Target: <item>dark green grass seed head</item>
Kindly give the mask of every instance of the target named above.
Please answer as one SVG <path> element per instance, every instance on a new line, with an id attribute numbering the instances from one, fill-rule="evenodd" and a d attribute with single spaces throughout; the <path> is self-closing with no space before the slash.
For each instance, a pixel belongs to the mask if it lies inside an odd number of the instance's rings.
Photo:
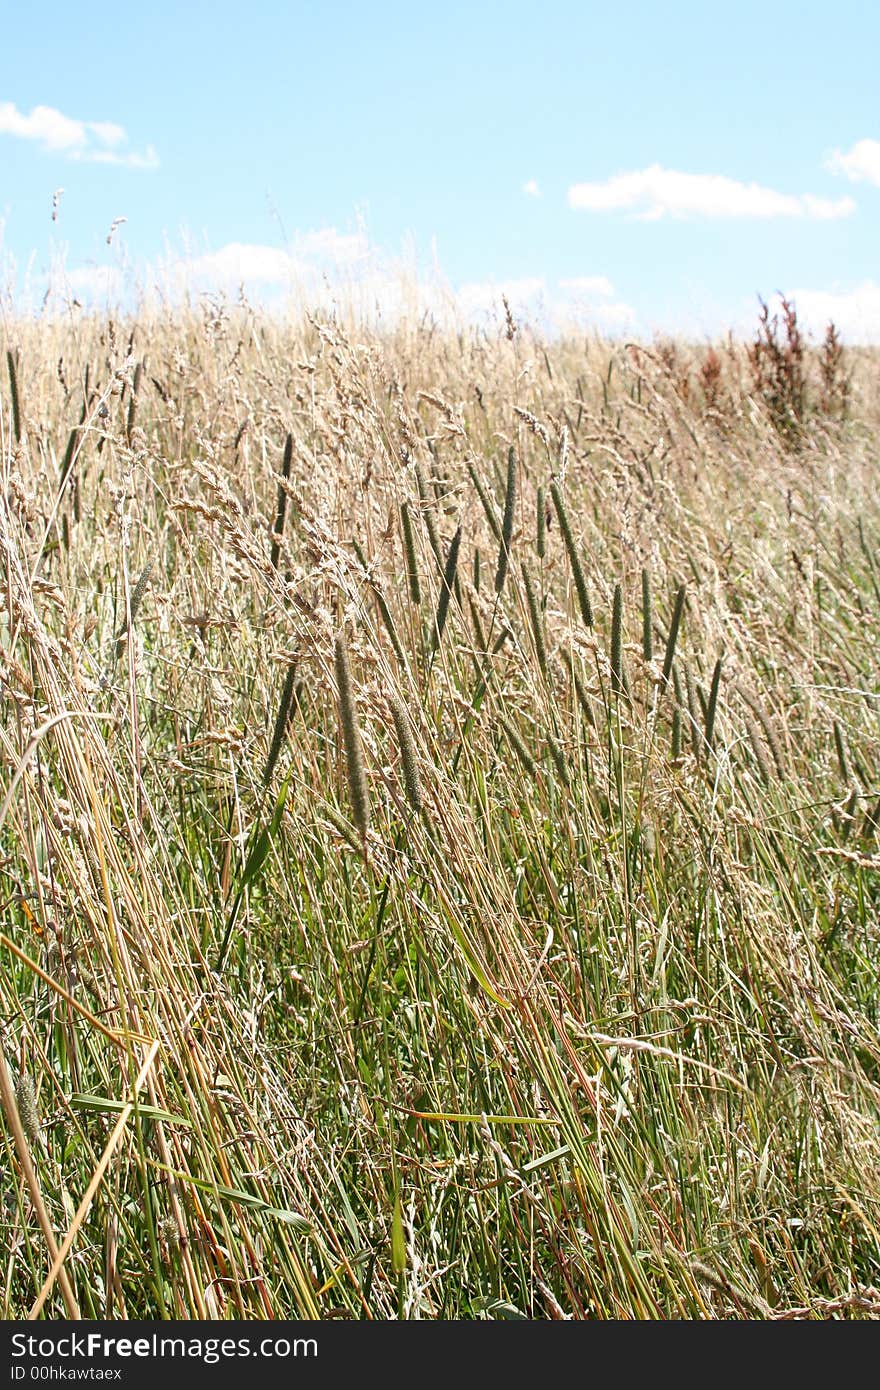
<path id="1" fill-rule="evenodd" d="M 267 786 L 270 781 L 283 745 L 293 712 L 296 684 L 296 663 L 291 663 L 287 669 L 275 721 L 273 733 L 263 777 L 263 785 Z"/>
<path id="2" fill-rule="evenodd" d="M 484 511 L 491 531 L 496 542 L 501 543 L 502 532 L 495 506 L 491 500 L 473 459 L 468 459 L 467 464 L 468 471 Z"/>
<path id="3" fill-rule="evenodd" d="M 522 574 L 526 597 L 527 609 L 535 648 L 535 652 L 542 675 L 546 678 L 548 669 L 545 631 L 543 617 L 536 594 L 531 574 L 527 566 L 523 563 Z"/>
<path id="4" fill-rule="evenodd" d="M 126 437 L 130 445 L 136 419 L 138 400 L 144 369 L 143 362 L 139 359 L 134 370 L 129 400 L 126 424 Z"/>
<path id="5" fill-rule="evenodd" d="M 498 560 L 494 585 L 496 593 L 501 593 L 508 572 L 515 517 L 517 485 L 517 465 L 515 450 L 511 446 L 508 452 L 508 461 L 504 511 Z"/>
<path id="6" fill-rule="evenodd" d="M 551 494 L 568 556 L 570 568 L 575 585 L 581 615 L 585 626 L 591 629 L 593 625 L 593 612 L 579 550 L 572 532 L 564 499 L 558 482 L 554 480 L 551 484 Z"/>
<path id="7" fill-rule="evenodd" d="M 512 721 L 503 716 L 498 721 L 509 743 L 521 764 L 532 779 L 537 779 L 537 767 L 533 757 Z"/>
<path id="8" fill-rule="evenodd" d="M 544 487 L 539 487 L 537 491 L 536 534 L 536 549 L 539 559 L 543 560 L 547 553 L 547 507 Z"/>
<path id="9" fill-rule="evenodd" d="M 392 695 L 389 700 L 400 752 L 404 784 L 407 798 L 413 811 L 417 813 L 422 809 L 422 789 L 418 757 L 409 714 L 402 703 L 396 696 Z"/>
<path id="10" fill-rule="evenodd" d="M 452 540 L 446 560 L 435 619 L 434 648 L 439 648 L 447 620 L 450 601 L 455 584 L 463 527 L 459 525 Z"/>
<path id="11" fill-rule="evenodd" d="M 642 571 L 642 650 L 643 658 L 646 663 L 650 663 L 653 658 L 653 614 L 651 588 L 649 572 L 645 567 Z"/>
<path id="12" fill-rule="evenodd" d="M 722 659 L 719 657 L 715 664 L 707 705 L 705 720 L 705 742 L 710 749 L 714 748 L 715 728 L 722 669 Z"/>
<path id="13" fill-rule="evenodd" d="M 6 355 L 10 390 L 13 430 L 16 443 L 20 443 L 22 436 L 22 423 L 18 379 L 16 354 L 9 348 Z"/>
<path id="14" fill-rule="evenodd" d="M 673 761 L 677 761 L 681 758 L 682 750 L 682 714 L 680 705 L 676 704 L 673 710 L 672 720 L 671 741 L 671 756 Z"/>
<path id="15" fill-rule="evenodd" d="M 663 674 L 664 683 L 668 683 L 672 671 L 679 631 L 686 598 L 686 587 L 683 583 L 677 591 L 664 655 Z"/>
<path id="16" fill-rule="evenodd" d="M 19 1075 L 16 1085 L 16 1102 L 23 1129 L 31 1145 L 35 1147 L 40 1143 L 40 1123 L 36 1089 L 32 1078 L 29 1073 L 23 1072 Z M 0 1065 L 6 1065 L 5 1060 L 0 1056 Z"/>
<path id="17" fill-rule="evenodd" d="M 287 490 L 284 484 L 289 482 L 293 457 L 293 447 L 294 443 L 292 433 L 288 433 L 286 437 L 283 455 L 281 477 L 278 488 L 275 520 L 270 560 L 273 568 L 277 569 L 280 555 L 280 549 L 285 523 L 287 503 Z"/>
<path id="18" fill-rule="evenodd" d="M 353 694 L 348 649 L 344 635 L 340 634 L 335 641 L 335 671 L 338 691 L 341 729 L 345 751 L 348 788 L 354 822 L 364 840 L 369 827 L 370 814 L 369 795 L 363 753 L 361 733 Z"/>
<path id="19" fill-rule="evenodd" d="M 624 694 L 623 668 L 623 598 L 622 585 L 618 582 L 615 586 L 613 598 L 611 640 L 611 682 L 613 692 L 618 695 Z"/>
<path id="20" fill-rule="evenodd" d="M 410 511 L 409 503 L 405 500 L 400 508 L 406 567 L 407 584 L 411 602 L 417 606 L 421 604 L 421 589 L 415 539 Z"/>

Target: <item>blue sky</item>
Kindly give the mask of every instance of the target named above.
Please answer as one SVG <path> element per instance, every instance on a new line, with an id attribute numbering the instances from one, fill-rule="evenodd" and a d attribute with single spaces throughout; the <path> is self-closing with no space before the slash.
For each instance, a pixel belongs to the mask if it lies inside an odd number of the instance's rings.
<path id="1" fill-rule="evenodd" d="M 824 3 L 627 3 L 395 3 L 152 3 L 88 12 L 48 0 L 38 9 L 4 6 L 0 77 L 0 257 L 18 295 L 38 298 L 48 282 L 84 300 L 119 295 L 122 281 L 235 290 L 242 278 L 251 296 L 279 296 L 294 279 L 308 296 L 353 281 L 369 297 L 394 307 L 398 264 L 404 259 L 427 305 L 436 304 L 436 268 L 469 317 L 491 312 L 503 288 L 522 312 L 566 318 L 620 332 L 687 331 L 705 335 L 750 323 L 759 293 L 797 292 L 799 309 L 816 329 L 832 313 L 850 338 L 880 340 L 880 107 L 876 72 L 880 41 L 880 5 L 842 0 L 834 10 Z"/>

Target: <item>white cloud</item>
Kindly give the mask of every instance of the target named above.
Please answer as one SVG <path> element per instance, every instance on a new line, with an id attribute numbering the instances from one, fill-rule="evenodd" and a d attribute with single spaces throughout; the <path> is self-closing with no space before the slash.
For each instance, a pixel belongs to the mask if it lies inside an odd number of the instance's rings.
<path id="1" fill-rule="evenodd" d="M 512 310 L 521 312 L 536 305 L 545 293 L 546 287 L 543 278 L 532 277 L 500 282 L 469 282 L 461 285 L 455 294 L 456 300 L 467 315 L 481 316 L 496 311 L 503 313 L 502 297 L 506 298 Z"/>
<path id="2" fill-rule="evenodd" d="M 438 323 L 456 329 L 468 324 L 498 328 L 504 325 L 504 297 L 518 321 L 535 324 L 550 332 L 565 327 L 612 333 L 632 331 L 637 320 L 633 307 L 614 299 L 614 286 L 605 275 L 583 276 L 549 285 L 542 275 L 495 281 L 470 281 L 454 289 L 436 268 L 425 275 L 414 260 L 383 258 L 364 232 L 342 233 L 331 227 L 299 234 L 287 248 L 255 243 L 231 242 L 215 251 L 172 254 L 159 264 L 136 266 L 122 256 L 96 264 L 71 268 L 55 267 L 48 287 L 62 302 L 74 295 L 85 304 L 132 301 L 176 303 L 187 293 L 236 295 L 242 285 L 250 302 L 296 311 L 297 307 L 337 309 L 364 322 L 394 323 L 428 314 Z"/>
<path id="3" fill-rule="evenodd" d="M 112 165 L 138 169 L 157 169 L 160 165 L 160 161 L 154 145 L 148 145 L 144 153 L 134 152 L 120 153 L 110 150 L 92 150 L 84 152 L 75 152 L 70 154 L 68 158 L 81 162 Z"/>
<path id="4" fill-rule="evenodd" d="M 85 124 L 66 117 L 52 107 L 36 106 L 27 117 L 19 112 L 13 103 L 3 101 L 0 105 L 0 133 L 12 135 L 20 138 L 38 140 L 46 149 L 67 151 L 87 143 L 88 136 Z"/>
<path id="5" fill-rule="evenodd" d="M 801 288 L 791 290 L 787 296 L 796 306 L 799 321 L 812 335 L 822 337 L 829 322 L 833 321 L 845 341 L 851 344 L 880 344 L 880 286 L 870 279 L 852 289 L 844 291 Z"/>
<path id="6" fill-rule="evenodd" d="M 351 265 L 363 260 L 369 255 L 370 249 L 368 238 L 361 232 L 353 234 L 341 234 L 334 228 L 326 228 L 299 235 L 293 245 L 293 252 L 298 260 L 311 259 L 329 262 L 336 266 Z"/>
<path id="7" fill-rule="evenodd" d="M 118 301 L 123 297 L 125 290 L 125 275 L 122 269 L 115 265 L 81 267 L 67 274 L 54 274 L 49 278 L 54 292 L 72 291 L 75 296 L 83 301 L 108 300 Z"/>
<path id="8" fill-rule="evenodd" d="M 535 321 L 547 328 L 570 326 L 614 333 L 634 328 L 638 317 L 631 305 L 613 300 L 614 288 L 607 276 L 593 276 L 557 282 L 556 290 L 550 288 L 544 278 L 535 277 L 499 282 L 472 282 L 461 285 L 454 295 L 454 304 L 467 320 L 478 322 L 493 318 L 500 322 L 503 315 L 502 295 L 506 298 L 515 316 Z"/>
<path id="9" fill-rule="evenodd" d="M 522 191 L 527 195 L 534 198 L 542 198 L 542 193 L 536 179 L 529 179 L 523 186 Z"/>
<path id="10" fill-rule="evenodd" d="M 324 228 L 299 235 L 287 249 L 260 244 L 230 243 L 216 251 L 185 258 L 174 258 L 164 266 L 165 274 L 176 283 L 227 289 L 245 285 L 285 288 L 310 285 L 324 273 L 350 272 L 367 262 L 370 255 L 369 241 L 363 233 L 341 234 L 334 228 Z"/>
<path id="11" fill-rule="evenodd" d="M 854 144 L 846 154 L 836 149 L 826 162 L 826 166 L 831 172 L 843 175 L 853 182 L 865 181 L 880 186 L 880 142 L 870 139 L 862 139 Z"/>
<path id="12" fill-rule="evenodd" d="M 618 174 L 603 182 L 581 183 L 569 187 L 568 198 L 571 208 L 595 211 L 627 210 L 644 220 L 658 220 L 666 215 L 678 218 L 693 216 L 716 218 L 767 218 L 778 217 L 828 219 L 849 216 L 856 208 L 850 197 L 833 201 L 809 195 L 789 195 L 754 183 L 745 184 L 721 175 L 698 175 L 669 170 L 655 164 L 645 169 Z"/>
<path id="13" fill-rule="evenodd" d="M 207 281 L 223 286 L 251 283 L 284 285 L 291 281 L 295 272 L 295 265 L 289 254 L 282 249 L 256 244 L 236 243 L 228 244 L 219 250 L 191 258 L 175 260 L 167 268 L 175 275 L 198 282 Z"/>
<path id="14" fill-rule="evenodd" d="M 0 102 L 0 134 L 37 142 L 44 150 L 74 161 L 117 165 L 143 169 L 159 167 L 159 159 L 153 146 L 148 146 L 144 153 L 121 149 L 127 142 L 127 134 L 122 126 L 112 122 L 76 120 L 51 107 L 38 105 L 28 114 L 19 111 L 13 102 Z"/>
<path id="15" fill-rule="evenodd" d="M 582 323 L 586 318 L 587 323 L 597 330 L 612 334 L 635 328 L 637 321 L 636 311 L 631 305 L 621 302 L 586 306 L 578 317 Z"/>
<path id="16" fill-rule="evenodd" d="M 91 122 L 88 127 L 98 141 L 103 145 L 114 148 L 126 142 L 126 133 L 124 128 L 115 123 L 105 122 Z"/>
<path id="17" fill-rule="evenodd" d="M 558 282 L 558 289 L 563 293 L 554 299 L 554 316 L 557 321 L 612 334 L 636 327 L 637 314 L 631 305 L 613 299 L 614 287 L 608 278 L 603 276 L 573 278 Z"/>
<path id="18" fill-rule="evenodd" d="M 574 295 L 589 296 L 611 297 L 614 293 L 613 283 L 606 276 L 593 276 L 591 277 L 577 277 L 558 281 L 560 289 L 571 291 Z"/>

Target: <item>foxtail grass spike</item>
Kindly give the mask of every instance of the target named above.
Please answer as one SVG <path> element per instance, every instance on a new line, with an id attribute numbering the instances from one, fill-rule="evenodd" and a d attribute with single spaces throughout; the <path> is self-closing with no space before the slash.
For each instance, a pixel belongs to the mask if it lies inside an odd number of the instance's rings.
<path id="1" fill-rule="evenodd" d="M 472 623 L 477 644 L 477 653 L 483 659 L 487 654 L 487 645 L 485 633 L 480 615 L 479 610 L 472 596 L 469 595 L 469 605 Z"/>
<path id="2" fill-rule="evenodd" d="M 682 746 L 682 728 L 681 707 L 677 703 L 673 710 L 672 725 L 671 754 L 673 761 L 677 761 L 681 758 Z"/>
<path id="3" fill-rule="evenodd" d="M 448 616 L 449 605 L 455 582 L 463 527 L 459 525 L 451 542 L 446 562 L 441 589 L 435 619 L 434 648 L 439 648 Z"/>
<path id="4" fill-rule="evenodd" d="M 511 721 L 503 716 L 499 722 L 504 733 L 514 752 L 525 770 L 532 778 L 537 779 L 537 767 L 531 754 L 519 733 Z"/>
<path id="5" fill-rule="evenodd" d="M 528 610 L 538 664 L 545 679 L 547 675 L 547 657 L 543 618 L 536 596 L 531 575 L 525 563 L 522 570 Z"/>
<path id="6" fill-rule="evenodd" d="M 155 559 L 151 558 L 143 568 L 132 592 L 130 602 L 130 617 L 133 625 L 144 598 L 155 563 Z"/>
<path id="7" fill-rule="evenodd" d="M 120 657 L 124 648 L 124 640 L 129 631 L 133 628 L 136 618 L 145 596 L 155 563 L 155 559 L 151 558 L 143 568 L 131 593 L 129 604 L 129 616 L 124 622 L 117 636 L 116 657 Z"/>
<path id="8" fill-rule="evenodd" d="M 278 569 L 281 542 L 285 522 L 287 502 L 287 491 L 284 484 L 289 482 L 291 472 L 293 452 L 293 434 L 287 433 L 282 462 L 282 475 L 283 482 L 279 483 L 277 498 L 276 513 L 271 551 L 271 564 L 274 569 Z"/>
<path id="9" fill-rule="evenodd" d="M 653 615 L 650 579 L 649 571 L 645 567 L 642 571 L 642 646 L 643 658 L 646 663 L 650 663 L 653 658 Z"/>
<path id="10" fill-rule="evenodd" d="M 488 494 L 473 459 L 469 459 L 467 465 L 469 473 L 482 505 L 494 538 L 500 545 L 502 536 L 502 529 L 499 523 L 495 507 Z"/>
<path id="11" fill-rule="evenodd" d="M 404 651 L 398 635 L 395 622 L 389 606 L 384 594 L 378 583 L 373 583 L 372 588 L 384 623 L 396 657 L 402 669 L 407 665 Z"/>
<path id="12" fill-rule="evenodd" d="M 835 719 L 833 725 L 834 738 L 837 756 L 841 774 L 844 782 L 849 785 L 852 779 L 844 732 L 838 720 Z"/>
<path id="13" fill-rule="evenodd" d="M 508 461 L 504 512 L 498 561 L 494 584 L 495 592 L 500 595 L 507 577 L 515 516 L 517 481 L 517 467 L 515 449 L 511 446 L 508 452 Z"/>
<path id="14" fill-rule="evenodd" d="M 347 643 L 344 635 L 340 633 L 335 642 L 335 670 L 339 699 L 340 718 L 346 757 L 346 766 L 349 794 L 354 822 L 363 840 L 366 840 L 370 817 L 368 788 L 363 755 L 362 740 L 353 693 Z"/>
<path id="15" fill-rule="evenodd" d="M 592 727 L 596 727 L 596 720 L 591 701 L 580 677 L 575 660 L 570 651 L 566 649 L 563 653 L 563 658 L 569 670 L 578 703 L 587 722 Z"/>
<path id="16" fill-rule="evenodd" d="M 434 512 L 436 501 L 429 491 L 422 464 L 419 459 L 414 459 L 414 470 L 421 507 L 421 511 L 428 534 L 429 541 L 438 566 L 442 571 L 443 567 L 443 557 L 439 534 L 437 530 Z"/>
<path id="17" fill-rule="evenodd" d="M 759 699 L 741 690 L 744 699 L 754 715 L 759 725 L 771 754 L 778 777 L 782 780 L 786 778 L 785 763 L 781 747 L 773 725 Z"/>
<path id="18" fill-rule="evenodd" d="M 664 683 L 668 683 L 672 670 L 678 636 L 686 595 L 686 586 L 682 583 L 677 592 L 665 650 L 663 669 L 663 677 Z"/>
<path id="19" fill-rule="evenodd" d="M 7 352 L 7 364 L 10 388 L 13 430 L 16 443 L 21 443 L 22 427 L 20 403 L 17 374 L 16 358 L 14 353 L 10 348 Z"/>
<path id="20" fill-rule="evenodd" d="M 60 471 L 59 486 L 63 489 L 65 483 L 71 470 L 74 460 L 75 452 L 80 432 L 78 426 L 71 429 L 62 461 Z"/>
<path id="21" fill-rule="evenodd" d="M 547 549 L 547 515 L 545 491 L 543 487 L 538 487 L 537 494 L 536 537 L 536 549 L 538 557 L 542 560 L 546 557 Z"/>
<path id="22" fill-rule="evenodd" d="M 704 688 L 701 683 L 695 681 L 694 686 L 698 701 L 703 723 L 703 728 L 705 728 L 707 721 L 709 705 L 708 704 L 708 698 Z"/>
<path id="23" fill-rule="evenodd" d="M 408 502 L 404 501 L 401 506 L 401 518 L 406 566 L 407 584 L 411 601 L 417 606 L 421 604 L 421 590 L 413 526 Z"/>
<path id="24" fill-rule="evenodd" d="M 772 775 L 770 765 L 768 761 L 757 722 L 749 710 L 746 714 L 746 728 L 752 750 L 764 783 L 769 785 L 772 780 Z"/>
<path id="25" fill-rule="evenodd" d="M 126 425 L 126 437 L 130 445 L 135 423 L 139 392 L 143 374 L 143 361 L 138 361 L 135 367 L 131 387 Z"/>
<path id="26" fill-rule="evenodd" d="M 719 657 L 715 665 L 707 704 L 705 728 L 705 741 L 710 749 L 714 748 L 714 739 L 718 697 L 719 693 L 722 667 L 722 659 Z"/>
<path id="27" fill-rule="evenodd" d="M 32 1077 L 27 1072 L 21 1072 L 16 1085 L 16 1102 L 22 1127 L 32 1147 L 39 1147 L 41 1139 L 39 1113 L 36 1091 Z M 5 1060 L 0 1056 L 0 1065 L 6 1066 Z"/>
<path id="28" fill-rule="evenodd" d="M 560 781 L 566 787 L 570 786 L 570 781 L 567 760 L 561 747 L 553 735 L 548 732 L 546 736 L 548 750 Z"/>
<path id="29" fill-rule="evenodd" d="M 551 494 L 568 556 L 573 579 L 575 584 L 581 615 L 586 627 L 593 629 L 593 613 L 580 556 L 570 525 L 564 501 L 559 484 L 554 480 L 551 484 Z"/>
<path id="30" fill-rule="evenodd" d="M 689 663 L 685 662 L 684 667 L 685 683 L 691 740 L 694 753 L 699 757 L 700 747 L 700 714 L 698 697 L 696 687 Z"/>
<path id="31" fill-rule="evenodd" d="M 678 664 L 674 663 L 672 669 L 672 680 L 676 703 L 680 708 L 684 709 L 685 701 Z"/>
<path id="32" fill-rule="evenodd" d="M 328 821 L 354 851 L 360 855 L 364 855 L 365 846 L 363 841 L 358 839 L 356 831 L 343 815 L 330 805 L 322 806 L 322 813 Z"/>
<path id="33" fill-rule="evenodd" d="M 623 601 L 622 585 L 618 582 L 614 587 L 611 638 L 611 682 L 613 694 L 623 695 L 625 691 L 623 677 Z"/>
<path id="34" fill-rule="evenodd" d="M 417 813 L 422 809 L 422 790 L 418 759 L 409 715 L 402 702 L 395 696 L 390 696 L 389 702 L 395 726 L 400 751 L 405 791 L 412 810 Z"/>
<path id="35" fill-rule="evenodd" d="M 263 786 L 268 786 L 279 757 L 290 722 L 295 700 L 296 663 L 291 663 L 287 670 L 278 709 L 272 738 L 263 777 Z"/>

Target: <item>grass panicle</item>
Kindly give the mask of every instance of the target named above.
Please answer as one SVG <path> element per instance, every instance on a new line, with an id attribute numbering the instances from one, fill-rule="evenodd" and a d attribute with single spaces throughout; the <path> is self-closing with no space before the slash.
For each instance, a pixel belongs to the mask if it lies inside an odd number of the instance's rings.
<path id="1" fill-rule="evenodd" d="M 643 568 L 641 577 L 642 585 L 642 656 L 647 665 L 653 660 L 653 613 L 650 574 L 647 569 Z"/>
<path id="2" fill-rule="evenodd" d="M 407 585 L 410 598 L 413 604 L 417 606 L 421 605 L 421 588 L 415 539 L 409 503 L 405 500 L 401 505 L 400 511 L 406 568 Z"/>
<path id="3" fill-rule="evenodd" d="M 537 767 L 533 757 L 512 720 L 502 716 L 499 723 L 511 747 L 522 766 L 530 778 L 537 779 L 538 773 Z"/>
<path id="4" fill-rule="evenodd" d="M 577 544 L 573 535 L 559 482 L 555 480 L 551 484 L 551 494 L 567 553 L 572 576 L 574 581 L 581 615 L 585 626 L 591 629 L 593 625 L 593 610 Z"/>
<path id="5" fill-rule="evenodd" d="M 33 1150 L 39 1148 L 42 1140 L 37 1094 L 33 1079 L 29 1072 L 23 1071 L 18 1076 L 15 1092 L 16 1102 L 22 1127 Z M 0 1065 L 5 1066 L 5 1061 L 0 1057 Z"/>
<path id="6" fill-rule="evenodd" d="M 339 712 L 342 740 L 344 746 L 347 781 L 353 820 L 362 840 L 366 841 L 370 820 L 370 804 L 361 733 L 353 691 L 348 647 L 345 635 L 340 633 L 335 640 L 335 671 L 339 702 Z"/>
<path id="7" fill-rule="evenodd" d="M 450 601 L 455 585 L 462 534 L 462 526 L 459 525 L 450 544 L 445 565 L 435 618 L 434 633 L 434 650 L 439 649 L 447 621 Z"/>
<path id="8" fill-rule="evenodd" d="M 715 743 L 715 728 L 722 670 L 722 658 L 719 657 L 715 664 L 706 708 L 704 736 L 706 745 L 710 750 L 714 749 Z"/>
<path id="9" fill-rule="evenodd" d="M 405 792 L 412 811 L 418 814 L 422 808 L 422 787 L 419 763 L 412 726 L 411 717 L 400 699 L 395 696 L 389 696 L 389 702 L 398 740 Z"/>
<path id="10" fill-rule="evenodd" d="M 138 401 L 142 383 L 144 370 L 143 361 L 139 360 L 135 366 L 132 378 L 126 422 L 126 438 L 130 446 L 136 422 Z"/>
<path id="11" fill-rule="evenodd" d="M 679 632 L 686 599 L 686 587 L 683 583 L 677 590 L 665 650 L 662 674 L 664 683 L 668 684 L 672 672 Z"/>
<path id="12" fill-rule="evenodd" d="M 281 480 L 278 485 L 275 520 L 273 528 L 270 561 L 273 569 L 278 570 L 281 544 L 283 536 L 286 515 L 287 501 L 287 486 L 290 481 L 293 458 L 294 442 L 293 435 L 289 432 L 286 437 L 282 461 Z"/>
<path id="13" fill-rule="evenodd" d="M 22 440 L 22 419 L 18 380 L 17 360 L 16 353 L 9 348 L 6 355 L 10 392 L 13 434 L 16 443 L 20 444 Z"/>
<path id="14" fill-rule="evenodd" d="M 479 498 L 494 539 L 500 545 L 502 541 L 502 529 L 495 506 L 490 497 L 480 476 L 475 459 L 469 458 L 467 462 L 467 466 L 470 477 Z"/>
<path id="15" fill-rule="evenodd" d="M 262 779 L 264 788 L 269 785 L 288 731 L 292 717 L 298 703 L 296 685 L 297 663 L 291 662 L 287 668 L 275 720 L 272 737 Z"/>
<path id="16" fill-rule="evenodd" d="M 623 594 L 622 585 L 618 582 L 615 586 L 613 597 L 612 616 L 610 665 L 611 669 L 611 687 L 614 694 L 622 697 L 625 693 L 624 680 L 623 655 Z"/>
<path id="17" fill-rule="evenodd" d="M 539 487 L 537 491 L 536 520 L 536 551 L 539 558 L 543 561 L 547 554 L 547 505 L 544 487 Z"/>
<path id="18" fill-rule="evenodd" d="M 508 453 L 507 475 L 505 497 L 505 503 L 499 552 L 494 584 L 496 594 L 501 594 L 508 572 L 515 518 L 517 487 L 517 464 L 515 450 L 510 446 Z"/>
<path id="19" fill-rule="evenodd" d="M 522 569 L 522 576 L 526 599 L 527 609 L 535 653 L 541 673 L 546 680 L 548 673 L 548 664 L 544 621 L 531 574 L 527 565 L 523 564 Z"/>

